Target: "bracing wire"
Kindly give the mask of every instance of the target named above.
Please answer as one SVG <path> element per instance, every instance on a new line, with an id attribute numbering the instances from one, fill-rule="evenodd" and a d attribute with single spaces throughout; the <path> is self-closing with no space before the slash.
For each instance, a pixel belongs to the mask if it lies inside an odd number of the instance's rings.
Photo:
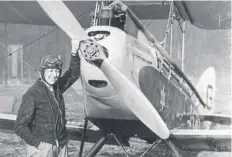
<path id="1" fill-rule="evenodd" d="M 23 49 L 34 43 L 39 40 L 50 34 L 59 28 L 57 25 L 55 28 L 39 37 L 23 46 L 12 52 L 7 55 L 0 58 L 0 61 L 4 59 L 13 55 L 14 53 L 19 52 L 20 52 L 19 50 Z M 37 71 L 37 69 L 32 67 L 30 64 L 23 60 L 24 63 L 28 65 L 32 70 L 33 68 L 33 71 Z M 77 18 L 79 18 L 83 15 L 89 12 L 95 8 L 92 8 L 87 11 L 78 16 Z M 8 49 L 7 50 L 9 53 Z"/>
<path id="2" fill-rule="evenodd" d="M 13 56 L 11 55 L 17 52 L 20 52 L 18 51 L 30 45 L 44 37 L 51 33 L 59 28 L 60 27 L 57 27 L 53 29 L 47 33 L 43 35 L 38 38 L 37 38 L 34 40 L 30 42 L 16 50 L 1 58 L 0 57 L 0 61 L 10 56 Z"/>

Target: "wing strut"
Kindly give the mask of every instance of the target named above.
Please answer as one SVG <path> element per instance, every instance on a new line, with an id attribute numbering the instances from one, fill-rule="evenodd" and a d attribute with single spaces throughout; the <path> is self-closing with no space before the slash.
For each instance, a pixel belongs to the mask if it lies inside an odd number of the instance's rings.
<path id="1" fill-rule="evenodd" d="M 174 1 L 175 7 L 176 5 L 177 10 L 180 14 L 183 19 L 186 19 L 183 17 L 187 17 L 187 21 L 188 19 L 192 25 L 193 24 L 193 20 L 184 2 L 180 1 L 176 1 L 175 3 Z"/>

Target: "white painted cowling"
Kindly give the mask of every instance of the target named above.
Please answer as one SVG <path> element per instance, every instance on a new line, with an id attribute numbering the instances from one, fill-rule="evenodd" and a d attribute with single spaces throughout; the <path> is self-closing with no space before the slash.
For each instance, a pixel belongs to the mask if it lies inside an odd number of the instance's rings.
<path id="1" fill-rule="evenodd" d="M 87 62 L 83 60 L 81 63 L 81 72 L 85 103 L 85 109 L 87 116 L 93 118 L 116 119 L 120 119 L 137 120 L 137 118 L 125 104 L 123 100 L 121 100 L 118 94 L 114 89 L 112 85 L 102 72 L 96 66 L 92 65 Z M 103 39 L 96 41 L 107 49 L 109 54 L 108 58 L 111 64 L 113 65 L 121 72 L 131 81 L 139 87 L 138 82 L 138 75 L 139 71 L 143 66 L 148 65 L 156 65 L 156 60 L 155 55 L 151 52 L 151 48 L 143 44 L 136 39 L 129 35 L 128 35 L 123 31 L 117 28 L 108 26 L 95 26 L 86 30 L 87 33 L 94 32 L 107 32 L 110 34 Z M 106 81 L 107 85 L 104 87 L 95 87 L 90 85 L 91 82 L 99 83 L 99 81 Z M 101 38 L 102 34 L 94 37 Z"/>

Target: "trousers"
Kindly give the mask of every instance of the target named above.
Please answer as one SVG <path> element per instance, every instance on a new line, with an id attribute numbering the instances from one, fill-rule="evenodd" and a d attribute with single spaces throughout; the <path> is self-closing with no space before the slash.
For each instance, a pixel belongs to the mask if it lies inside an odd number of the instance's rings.
<path id="1" fill-rule="evenodd" d="M 43 143 L 43 148 L 41 149 L 39 149 L 33 146 L 29 145 L 27 145 L 27 157 L 68 157 L 68 154 L 67 145 L 66 145 L 61 148 L 57 148 L 57 146 L 46 143 Z"/>

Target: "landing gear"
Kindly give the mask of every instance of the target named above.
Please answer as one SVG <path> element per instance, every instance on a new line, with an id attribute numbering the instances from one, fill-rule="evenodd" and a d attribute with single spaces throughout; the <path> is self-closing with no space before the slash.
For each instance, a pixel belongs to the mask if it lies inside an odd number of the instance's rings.
<path id="1" fill-rule="evenodd" d="M 100 150 L 107 141 L 107 133 L 105 136 L 101 137 L 95 145 L 89 150 L 85 156 L 86 157 L 94 157 Z M 82 138 L 80 148 L 78 157 L 82 157 L 82 156 L 84 145 L 85 138 L 88 124 L 88 119 L 86 118 L 85 117 L 84 130 L 82 134 Z"/>
<path id="2" fill-rule="evenodd" d="M 158 145 L 163 141 L 159 140 L 157 140 L 144 152 L 141 156 L 141 157 L 145 156 L 153 147 L 154 150 L 157 146 L 158 148 Z"/>
<path id="3" fill-rule="evenodd" d="M 155 150 L 158 150 L 158 146 L 161 144 L 165 144 L 167 148 L 171 151 L 164 152 L 165 156 L 166 157 L 182 157 L 182 156 L 179 152 L 179 151 L 175 146 L 170 140 L 167 140 L 157 139 L 151 146 L 146 149 L 140 157 L 145 157 L 145 155 L 147 155 L 152 149 L 155 153 Z M 123 149 L 125 153 L 126 156 L 129 157 L 125 150 L 126 149 Z"/>
<path id="4" fill-rule="evenodd" d="M 114 134 L 110 134 L 104 133 L 106 134 L 102 134 L 101 138 L 97 141 L 93 147 L 86 153 L 85 157 L 94 157 L 101 149 L 104 145 L 105 144 L 111 141 L 115 141 L 114 144 L 120 146 L 122 149 L 126 157 L 129 157 L 129 155 L 124 147 L 125 146 L 129 146 L 128 140 L 130 139 L 128 138 L 121 138 L 117 136 Z M 165 157 L 182 157 L 178 150 L 173 143 L 169 140 L 156 139 L 155 141 L 149 141 L 151 142 L 151 146 L 144 151 L 140 157 L 145 157 L 149 152 L 153 151 L 158 150 L 158 146 L 160 146 L 160 144 L 164 144 L 166 148 L 168 148 L 170 151 L 172 153 L 169 153 L 169 151 L 164 151 Z M 86 116 L 84 124 L 84 129 L 82 133 L 82 137 L 79 152 L 78 157 L 82 157 L 83 152 L 84 144 L 86 138 L 88 127 L 88 119 Z"/>
<path id="5" fill-rule="evenodd" d="M 116 145 L 120 146 L 124 153 L 126 157 L 127 157 L 131 156 L 129 155 L 124 147 L 125 146 L 129 146 L 129 142 L 128 144 L 123 140 L 119 137 L 118 137 L 114 134 L 103 134 L 102 136 L 95 144 L 86 154 L 85 157 L 93 157 L 100 151 L 102 147 L 110 141 L 114 140 Z M 140 156 L 140 157 L 144 157 L 149 154 L 148 153 L 152 151 L 155 153 L 158 148 L 161 144 L 165 146 L 165 148 L 167 148 L 171 151 L 163 151 L 163 152 L 162 157 L 164 157 L 163 154 L 166 157 L 182 157 L 178 150 L 173 143 L 169 140 L 156 139 L 150 146 L 150 147 L 145 150 Z M 86 117 L 85 119 L 84 126 L 84 130 L 82 133 L 82 138 L 79 153 L 78 157 L 82 157 L 82 156 L 86 135 L 88 123 L 88 119 Z M 161 149 L 163 149 L 162 147 Z M 158 151 L 157 153 L 159 153 Z"/>
<path id="6" fill-rule="evenodd" d="M 84 130 L 82 136 L 82 138 L 79 152 L 79 157 L 82 157 L 83 148 L 84 146 L 84 142 L 86 134 L 87 127 L 88 123 L 88 119 L 86 118 L 85 117 Z"/>
<path id="7" fill-rule="evenodd" d="M 175 157 L 182 157 L 180 153 L 178 151 L 176 147 L 173 143 L 173 142 L 169 140 L 165 140 L 165 141 L 170 149 L 171 149 L 172 152 Z"/>
<path id="8" fill-rule="evenodd" d="M 94 157 L 100 150 L 107 141 L 107 135 L 106 135 L 101 138 L 100 139 L 87 153 L 85 157 Z"/>

